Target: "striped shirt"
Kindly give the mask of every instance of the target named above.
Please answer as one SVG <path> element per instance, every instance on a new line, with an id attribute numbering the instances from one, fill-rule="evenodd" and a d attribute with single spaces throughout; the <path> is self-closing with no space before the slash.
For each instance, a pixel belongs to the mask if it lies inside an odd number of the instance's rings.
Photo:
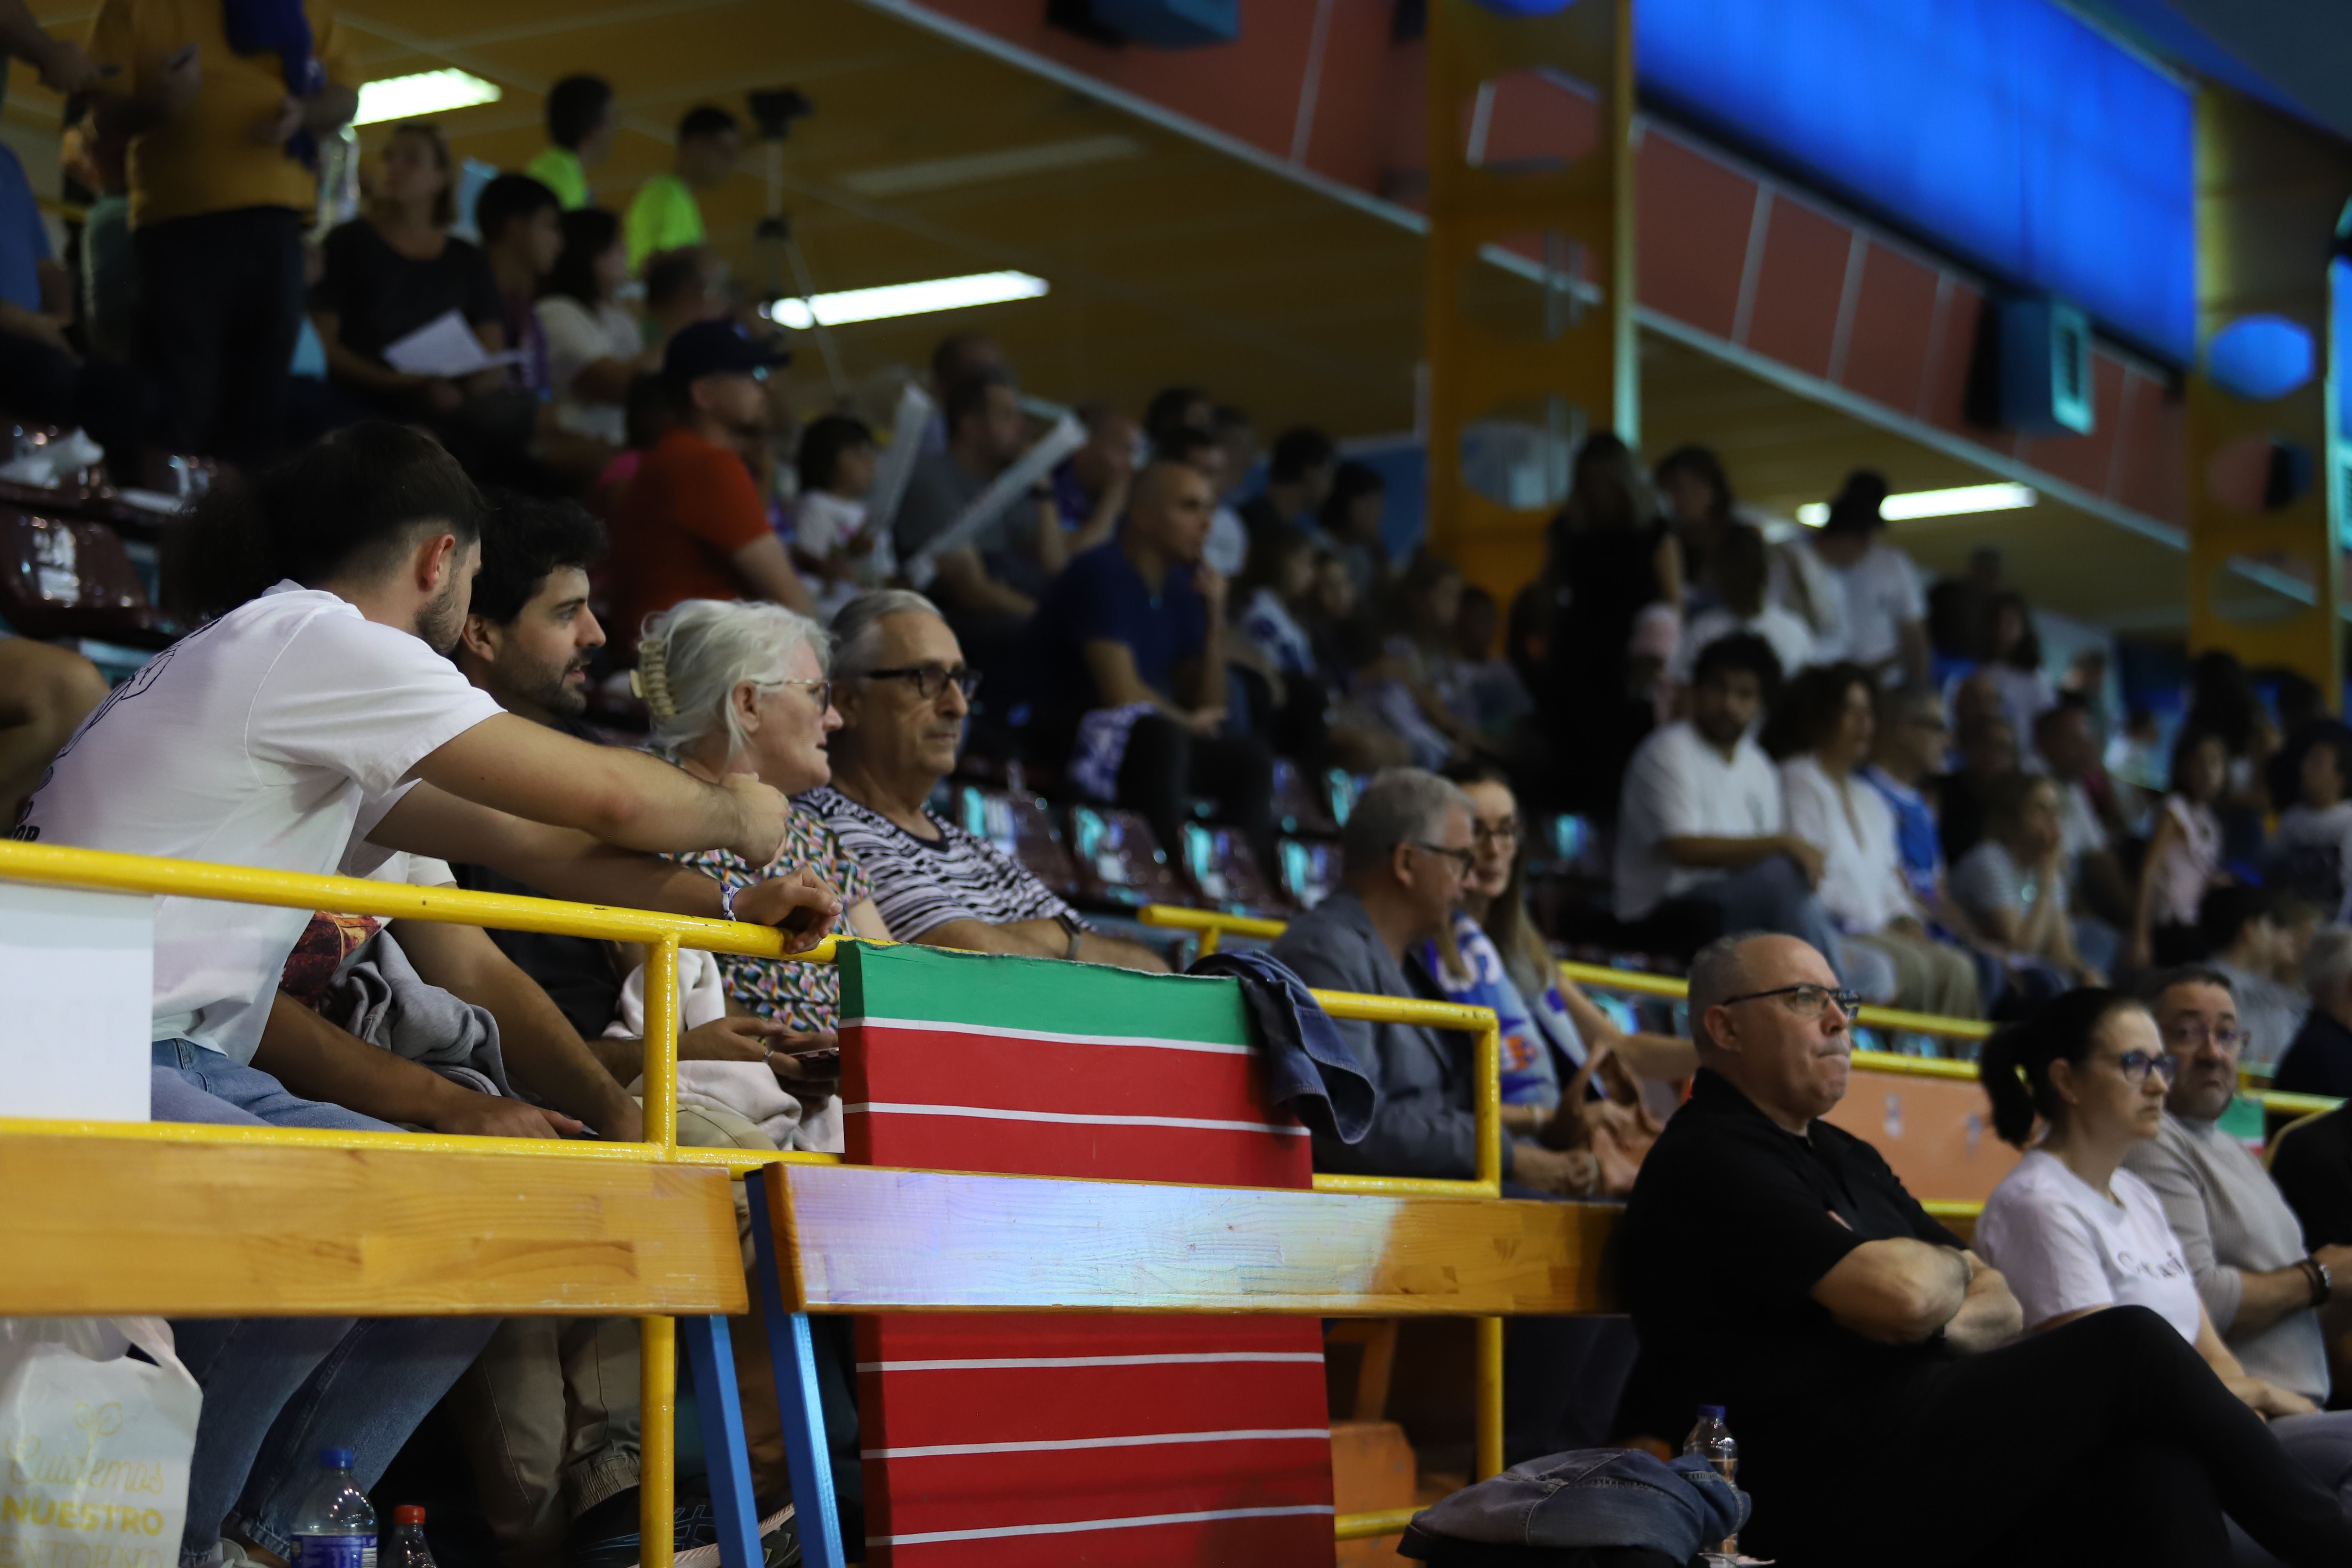
<path id="1" fill-rule="evenodd" d="M 951 920 L 975 920 L 992 925 L 1076 916 L 1070 906 L 1020 864 L 986 841 L 924 808 L 937 838 L 928 842 L 828 785 L 795 797 L 796 806 L 819 817 L 863 868 L 878 911 L 895 941 L 912 942 Z"/>

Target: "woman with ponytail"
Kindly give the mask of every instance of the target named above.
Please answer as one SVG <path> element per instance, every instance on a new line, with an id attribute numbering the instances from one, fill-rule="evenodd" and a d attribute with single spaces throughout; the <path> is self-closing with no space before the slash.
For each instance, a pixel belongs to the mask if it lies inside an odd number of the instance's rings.
<path id="1" fill-rule="evenodd" d="M 2192 1274 L 2153 1190 L 2120 1163 L 2126 1151 L 2157 1134 L 2174 1067 L 2151 1016 L 2140 1003 L 2113 989 L 2081 988 L 2062 994 L 1987 1042 L 1979 1065 L 1999 1136 L 2027 1152 L 1988 1200 L 1974 1236 L 1974 1248 L 2005 1277 L 2021 1306 L 2029 1334 L 2040 1333 L 2109 1308 L 2137 1305 L 2153 1310 L 2189 1343 L 2231 1394 L 2267 1420 L 2287 1456 L 2342 1500 L 2352 1486 L 2352 1413 L 2322 1414 L 2303 1395 L 2247 1373 L 2216 1331 L 2198 1294 Z M 2272 1562 L 2241 1536 L 2233 1536 L 2242 1564 Z"/>

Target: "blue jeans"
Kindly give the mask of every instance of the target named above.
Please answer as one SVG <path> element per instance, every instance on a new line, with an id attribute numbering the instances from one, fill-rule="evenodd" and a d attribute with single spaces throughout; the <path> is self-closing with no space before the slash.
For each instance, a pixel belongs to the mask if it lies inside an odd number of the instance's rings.
<path id="1" fill-rule="evenodd" d="M 320 1447 L 352 1447 L 356 1482 L 371 1489 L 417 1425 L 472 1363 L 499 1324 L 493 1318 L 173 1320 L 176 1352 L 204 1390 L 179 1562 L 186 1568 L 209 1562 L 226 1530 L 285 1558 L 293 1556 L 290 1531 L 300 1502 L 317 1476 Z M 153 1043 L 153 1110 L 156 1120 L 394 1131 L 388 1124 L 337 1106 L 299 1099 L 270 1075 L 184 1039 Z"/>
<path id="2" fill-rule="evenodd" d="M 1725 935 L 1759 931 L 1772 932 L 1801 938 L 1820 952 L 1844 983 L 1853 979 L 1840 952 L 1835 929 L 1796 862 L 1785 856 L 1775 855 L 1689 889 L 1683 897 L 1713 905 L 1720 911 Z"/>

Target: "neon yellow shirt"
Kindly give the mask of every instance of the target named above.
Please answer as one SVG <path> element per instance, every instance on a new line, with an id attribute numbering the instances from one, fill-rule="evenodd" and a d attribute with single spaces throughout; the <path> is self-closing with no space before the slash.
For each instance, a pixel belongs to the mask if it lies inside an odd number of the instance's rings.
<path id="1" fill-rule="evenodd" d="M 576 153 L 569 149 L 551 145 L 527 163 L 524 173 L 539 181 L 553 192 L 563 210 L 575 210 L 591 205 L 593 198 L 582 163 Z"/>
<path id="2" fill-rule="evenodd" d="M 706 232 L 698 204 L 691 190 L 673 173 L 664 173 L 650 178 L 639 190 L 626 213 L 625 230 L 630 271 L 638 271 L 651 255 L 703 244 Z"/>

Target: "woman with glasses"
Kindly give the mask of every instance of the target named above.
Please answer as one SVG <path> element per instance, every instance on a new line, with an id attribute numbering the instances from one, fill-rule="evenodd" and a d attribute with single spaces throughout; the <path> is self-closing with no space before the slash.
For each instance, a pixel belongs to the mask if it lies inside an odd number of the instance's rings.
<path id="1" fill-rule="evenodd" d="M 2144 1005 L 2113 989 L 2084 988 L 2067 993 L 1988 1041 L 1979 1066 L 1999 1135 L 2027 1152 L 1990 1197 L 1974 1234 L 1974 1248 L 2004 1276 L 2021 1306 L 2028 1333 L 2045 1331 L 2106 1308 L 2138 1305 L 2152 1310 L 2189 1342 L 2233 1395 L 2268 1420 L 2288 1456 L 2341 1498 L 2352 1478 L 2352 1413 L 2319 1414 L 2311 1399 L 2247 1373 L 2224 1342 L 2201 1302 L 2190 1268 L 2154 1189 L 2121 1164 L 2126 1152 L 2158 1135 L 2177 1064 Z M 2239 1535 L 2239 1562 L 2265 1564 L 2272 1560 Z"/>
<path id="2" fill-rule="evenodd" d="M 826 736 L 842 722 L 832 705 L 824 633 L 810 618 L 774 604 L 689 599 L 646 620 L 635 679 L 651 717 L 651 749 L 697 777 L 717 784 L 731 773 L 750 773 L 790 797 L 817 787 L 830 780 Z M 830 965 L 716 954 L 730 1011 L 772 1019 L 797 1034 L 834 1029 L 838 1007 L 838 972 Z M 888 937 L 863 871 L 827 826 L 797 807 L 791 816 L 780 865 L 815 870 L 841 892 L 847 932 L 885 941 Z M 747 887 L 774 873 L 723 849 L 678 856 L 730 888 Z"/>

